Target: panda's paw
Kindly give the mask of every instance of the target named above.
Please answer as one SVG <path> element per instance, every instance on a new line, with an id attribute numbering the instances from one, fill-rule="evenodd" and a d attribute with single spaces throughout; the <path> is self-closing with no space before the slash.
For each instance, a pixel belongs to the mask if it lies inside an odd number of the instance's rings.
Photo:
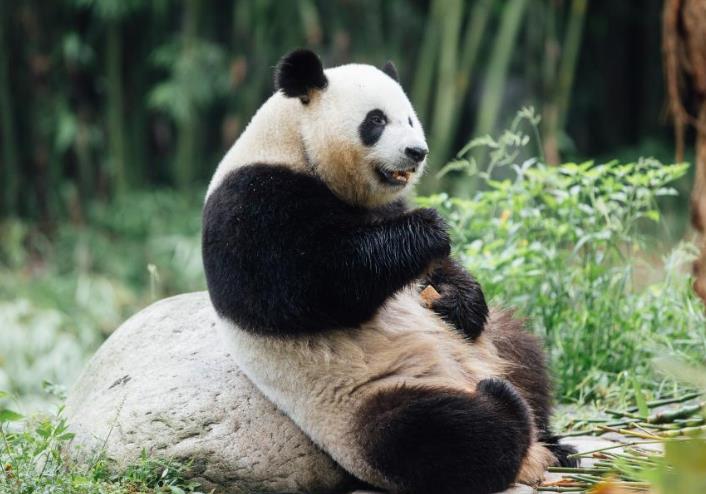
<path id="1" fill-rule="evenodd" d="M 478 304 L 472 304 L 473 300 L 468 299 L 463 297 L 455 287 L 447 284 L 442 284 L 439 288 L 440 297 L 432 302 L 431 309 L 442 318 L 445 322 L 458 330 L 468 339 L 473 340 L 479 336 L 483 331 L 487 315 L 487 310 L 484 305 Z"/>
<path id="2" fill-rule="evenodd" d="M 546 444 L 547 449 L 552 452 L 555 458 L 555 465 L 563 467 L 577 467 L 579 462 L 578 459 L 574 456 L 577 452 L 576 448 L 570 445 L 555 442 Z"/>
<path id="3" fill-rule="evenodd" d="M 409 213 L 418 234 L 418 243 L 425 252 L 428 257 L 429 262 L 438 259 L 442 259 L 448 257 L 450 253 L 450 238 L 447 231 L 447 226 L 444 220 L 434 208 L 419 208 Z"/>

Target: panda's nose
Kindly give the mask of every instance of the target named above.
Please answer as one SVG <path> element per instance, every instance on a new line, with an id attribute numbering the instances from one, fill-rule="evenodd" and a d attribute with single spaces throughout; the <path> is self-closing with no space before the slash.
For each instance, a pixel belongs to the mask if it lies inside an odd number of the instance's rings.
<path id="1" fill-rule="evenodd" d="M 420 162 L 424 160 L 424 159 L 428 153 L 427 149 L 420 147 L 406 147 L 405 150 L 405 154 L 410 158 L 416 162 Z"/>

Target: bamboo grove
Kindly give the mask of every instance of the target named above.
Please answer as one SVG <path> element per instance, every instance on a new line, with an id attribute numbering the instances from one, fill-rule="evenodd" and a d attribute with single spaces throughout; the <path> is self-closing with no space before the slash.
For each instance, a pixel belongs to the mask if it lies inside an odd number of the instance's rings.
<path id="1" fill-rule="evenodd" d="M 532 104 L 541 111 L 544 157 L 552 164 L 568 157 L 611 152 L 620 146 L 641 145 L 644 136 L 659 142 L 670 139 L 668 129 L 660 117 L 664 100 L 659 55 L 660 0 L 648 0 L 642 6 L 593 4 L 587 0 L 335 0 L 211 0 L 1 0 L 0 5 L 0 216 L 23 216 L 49 225 L 62 216 L 80 222 L 89 201 L 108 199 L 128 189 L 161 186 L 184 188 L 202 185 L 217 162 L 264 98 L 273 90 L 271 71 L 280 55 L 296 46 L 310 46 L 319 52 L 328 66 L 353 61 L 381 64 L 394 59 L 430 138 L 432 167 L 420 189 L 425 193 L 443 188 L 463 196 L 473 185 L 451 174 L 438 183 L 434 172 L 470 138 L 504 126 L 521 105 Z M 619 103 L 626 110 L 618 114 L 613 110 Z"/>

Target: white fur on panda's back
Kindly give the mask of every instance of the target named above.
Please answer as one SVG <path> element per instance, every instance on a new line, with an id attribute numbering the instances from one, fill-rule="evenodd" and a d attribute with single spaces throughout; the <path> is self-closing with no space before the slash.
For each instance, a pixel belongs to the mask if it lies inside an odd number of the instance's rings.
<path id="1" fill-rule="evenodd" d="M 221 183 L 227 174 L 245 165 L 257 163 L 273 163 L 291 166 L 292 170 L 305 171 L 305 160 L 303 144 L 299 129 L 300 108 L 301 104 L 297 99 L 287 98 L 277 91 L 258 110 L 242 133 L 220 162 L 210 182 L 206 196 L 206 201 L 210 195 Z"/>
<path id="2" fill-rule="evenodd" d="M 434 313 L 422 306 L 417 291 L 411 288 L 401 292 L 388 301 L 384 310 L 362 327 L 329 332 L 310 337 L 294 339 L 273 339 L 247 333 L 223 319 L 222 330 L 231 344 L 231 350 L 238 364 L 259 389 L 346 469 L 358 477 L 382 486 L 387 484 L 385 478 L 365 461 L 356 436 L 357 413 L 369 398 L 384 389 L 393 389 L 401 385 L 414 385 L 455 389 L 472 392 L 479 381 L 485 378 L 503 375 L 507 366 L 498 356 L 493 344 L 482 335 L 470 346 Z"/>

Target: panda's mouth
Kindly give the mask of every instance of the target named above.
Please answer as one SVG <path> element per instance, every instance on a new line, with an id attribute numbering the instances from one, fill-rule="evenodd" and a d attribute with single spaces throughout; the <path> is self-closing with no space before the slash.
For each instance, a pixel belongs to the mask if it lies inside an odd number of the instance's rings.
<path id="1" fill-rule="evenodd" d="M 405 170 L 389 170 L 379 165 L 374 168 L 380 181 L 387 185 L 395 187 L 403 187 L 408 184 L 412 176 L 416 171 L 416 167 Z"/>

